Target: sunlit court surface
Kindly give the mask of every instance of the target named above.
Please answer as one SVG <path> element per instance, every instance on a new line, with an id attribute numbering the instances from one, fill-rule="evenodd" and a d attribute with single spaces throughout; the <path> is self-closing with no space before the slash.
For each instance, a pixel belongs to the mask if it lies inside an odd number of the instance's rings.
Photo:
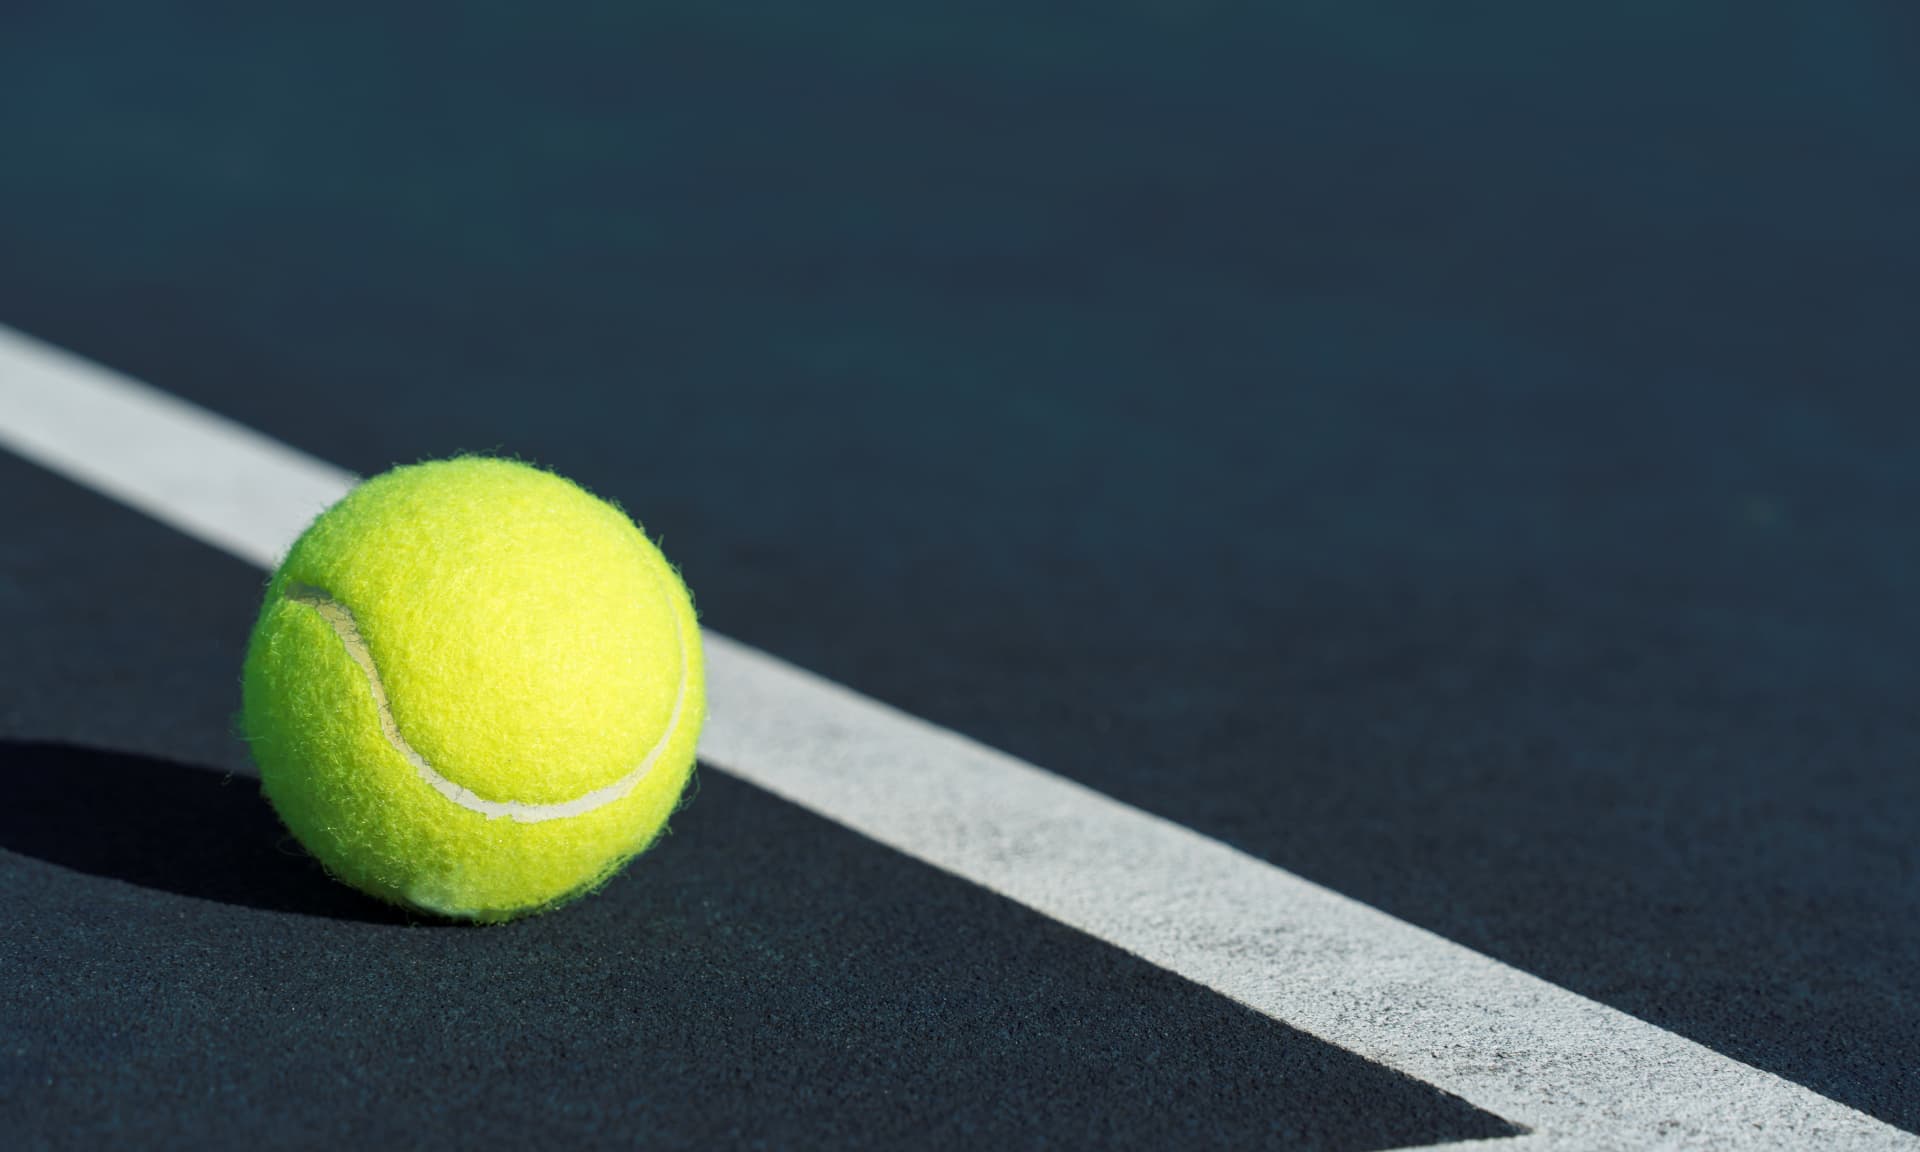
<path id="1" fill-rule="evenodd" d="M 29 3 L 0 15 L 0 1146 L 25 1148 L 1786 1149 L 1920 1149 L 1920 175 L 1920 8 L 1898 3 L 1351 4 L 392 5 L 381 11 Z M 630 513 L 683 576 L 699 614 L 709 711 L 691 786 L 658 841 L 600 891 L 538 916 L 477 926 L 379 902 L 330 877 L 267 804 L 241 718 L 241 666 L 269 574 L 320 512 L 392 466 L 465 454 L 504 456 L 558 471 Z"/>

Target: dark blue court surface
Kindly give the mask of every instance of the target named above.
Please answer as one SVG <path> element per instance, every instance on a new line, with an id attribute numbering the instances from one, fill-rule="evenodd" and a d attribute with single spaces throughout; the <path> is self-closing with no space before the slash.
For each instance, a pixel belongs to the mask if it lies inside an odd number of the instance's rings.
<path id="1" fill-rule="evenodd" d="M 259 6 L 20 4 L 0 29 L 0 321 L 125 371 L 348 469 L 482 450 L 537 459 L 626 504 L 682 567 L 710 626 L 1913 1133 L 1920 1124 L 1920 654 L 1920 6 L 1832 3 L 1014 5 L 634 5 L 275 16 Z M 312 872 L 261 805 L 231 719 L 260 573 L 11 456 L 1 456 L 0 630 L 0 1123 L 33 1146 L 416 1145 L 1394 1147 L 1508 1134 L 1494 1117 L 710 771 L 664 845 L 602 895 L 562 914 L 486 932 L 410 925 Z"/>

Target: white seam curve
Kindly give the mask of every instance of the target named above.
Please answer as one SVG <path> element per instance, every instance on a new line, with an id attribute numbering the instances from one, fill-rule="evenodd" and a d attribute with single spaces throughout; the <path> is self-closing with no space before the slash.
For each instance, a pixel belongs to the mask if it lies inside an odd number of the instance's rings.
<path id="1" fill-rule="evenodd" d="M 914 858 L 971 882 L 1252 1009 L 1534 1131 L 1532 1135 L 1460 1146 L 1505 1152 L 1579 1152 L 1679 1148 L 1709 1152 L 1920 1152 L 1920 1137 L 1364 905 L 1203 835 L 892 708 L 717 634 L 685 632 L 682 643 L 700 643 L 712 713 L 700 740 L 701 761 Z M 315 514 L 347 493 L 354 477 L 251 430 L 0 325 L 0 445 L 269 571 Z"/>
<path id="2" fill-rule="evenodd" d="M 349 656 L 365 672 L 383 733 L 390 745 L 412 765 L 421 779 L 450 802 L 491 819 L 505 817 L 519 823 L 537 823 L 581 816 L 624 798 L 651 772 L 677 732 L 684 715 L 691 663 L 677 606 L 668 603 L 679 650 L 680 674 L 675 698 L 665 731 L 636 768 L 613 783 L 564 802 L 545 804 L 490 800 L 445 777 L 411 746 L 399 729 L 377 668 L 350 609 L 322 588 L 291 581 L 285 592 L 286 601 L 310 606 L 341 640 Z"/>

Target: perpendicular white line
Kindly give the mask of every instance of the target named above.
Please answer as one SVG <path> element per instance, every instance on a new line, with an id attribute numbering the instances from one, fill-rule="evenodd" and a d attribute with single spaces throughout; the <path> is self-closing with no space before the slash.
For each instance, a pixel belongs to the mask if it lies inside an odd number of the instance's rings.
<path id="1" fill-rule="evenodd" d="M 1409 1152 L 1416 1147 L 1429 1152 L 1559 1152 L 1562 1146 L 1554 1144 L 1550 1137 L 1538 1132 L 1526 1132 L 1515 1136 L 1486 1138 L 1443 1143 L 1412 1146 L 1402 1149 L 1391 1149 L 1386 1152 Z"/>
<path id="2" fill-rule="evenodd" d="M 700 747 L 702 760 L 933 866 L 969 880 L 1288 1024 L 1435 1086 L 1530 1130 L 1529 1136 L 1481 1145 L 1536 1152 L 1621 1148 L 1920 1150 L 1918 1138 L 1804 1088 L 1493 960 L 1179 826 L 707 631 L 711 717 Z M 0 444 L 254 564 L 270 567 L 312 516 L 346 491 L 354 477 L 249 429 L 0 326 Z"/>
<path id="3" fill-rule="evenodd" d="M 1919 1140 L 1815 1093 L 1486 957 L 1203 836 L 718 636 L 708 637 L 714 720 L 702 759 L 901 851 L 968 879 L 1309 1033 L 1437 1086 L 1542 1135 L 1552 1147 L 1915 1148 Z"/>

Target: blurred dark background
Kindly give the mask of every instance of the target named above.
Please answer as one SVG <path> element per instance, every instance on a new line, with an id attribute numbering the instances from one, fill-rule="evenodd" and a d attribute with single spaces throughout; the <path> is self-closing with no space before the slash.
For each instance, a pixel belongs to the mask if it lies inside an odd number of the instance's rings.
<path id="1" fill-rule="evenodd" d="M 15 1 L 0 40 L 0 317 L 358 471 L 458 450 L 511 450 L 557 467 L 632 508 L 686 571 L 710 625 L 1911 1130 L 1920 1130 L 1920 719 L 1916 421 L 1920 407 L 1920 8 L 1904 2 L 1365 3 L 408 5 L 311 11 Z M 233 752 L 165 746 L 134 725 L 76 735 L 206 763 Z M 36 691 L 55 701 L 94 687 L 81 663 L 49 658 Z M 250 604 L 217 640 L 237 652 Z"/>

